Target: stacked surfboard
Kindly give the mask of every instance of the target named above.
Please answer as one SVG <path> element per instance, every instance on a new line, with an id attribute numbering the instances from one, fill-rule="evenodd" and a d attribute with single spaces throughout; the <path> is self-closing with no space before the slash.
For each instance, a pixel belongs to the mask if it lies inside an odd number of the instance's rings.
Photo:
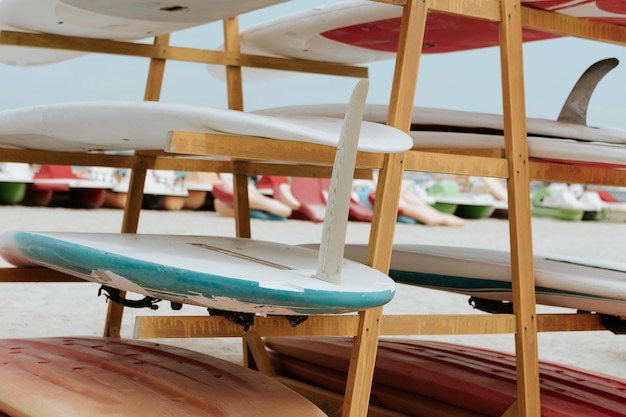
<path id="1" fill-rule="evenodd" d="M 472 297 L 502 302 L 511 302 L 511 278 L 510 253 L 505 251 L 438 245 L 399 244 L 394 246 L 390 270 L 390 274 L 397 282 L 465 294 Z M 626 316 L 626 264 L 619 263 L 546 254 L 534 254 L 536 303 L 621 317 Z M 362 262 L 365 258 L 366 247 L 361 245 L 347 245 L 345 253 L 346 258 Z"/>
<path id="2" fill-rule="evenodd" d="M 527 118 L 529 155 L 534 159 L 578 165 L 622 168 L 626 166 L 626 131 L 620 129 L 586 126 L 575 123 L 534 118 Z M 501 115 L 483 113 L 419 107 L 414 107 L 412 123 L 410 135 L 413 139 L 413 149 L 504 149 L 503 120 Z M 340 115 L 346 107 L 342 105 L 322 105 L 294 106 L 259 111 L 260 114 L 285 113 L 295 115 L 324 116 L 331 117 Z M 385 123 L 388 110 L 387 105 L 367 105 L 365 120 Z"/>
<path id="3" fill-rule="evenodd" d="M 98 149 L 167 149 L 168 132 L 173 129 L 233 134 L 321 144 L 337 147 L 337 154 L 329 196 L 333 199 L 324 222 L 325 244 L 319 251 L 261 241 L 235 238 L 114 234 L 8 232 L 2 238 L 0 253 L 8 262 L 18 266 L 44 266 L 99 283 L 106 287 L 145 295 L 149 299 L 201 305 L 211 309 L 260 314 L 300 315 L 351 312 L 382 305 L 391 300 L 395 290 L 394 282 L 385 274 L 357 262 L 348 262 L 341 258 L 348 218 L 350 194 L 357 150 L 384 153 L 404 152 L 411 147 L 411 139 L 406 133 L 377 123 L 361 122 L 369 82 L 362 80 L 356 86 L 345 119 L 268 116 L 228 110 L 197 108 L 153 102 L 64 104 L 0 112 L 0 144 L 44 149 L 61 148 L 68 151 L 84 151 Z M 93 131 L 93 135 L 85 136 L 84 131 Z"/>
<path id="4" fill-rule="evenodd" d="M 0 4 L 0 30 L 6 30 L 103 39 L 133 41 L 165 34 L 224 19 L 257 9 L 280 3 L 285 0 L 268 0 L 240 1 L 220 0 L 208 2 L 200 0 L 181 0 L 173 4 L 163 1 L 134 0 L 130 1 L 116 0 L 101 2 L 85 0 L 3 0 Z M 82 55 L 78 52 L 39 48 L 27 48 L 1 45 L 0 50 L 0 62 L 13 65 L 41 65 L 73 58 Z"/>
<path id="5" fill-rule="evenodd" d="M 500 417 L 517 399 L 515 356 L 501 352 L 448 343 L 415 339 L 382 338 L 379 343 L 371 400 L 372 404 L 409 416 L 457 416 L 472 417 L 487 416 Z M 569 417 L 617 417 L 626 415 L 626 380 L 541 360 L 539 367 L 539 375 L 541 387 L 541 415 Z M 279 374 L 339 394 L 343 393 L 351 352 L 352 341 L 346 338 L 271 338 L 265 341 L 271 354 L 272 362 Z"/>
<path id="6" fill-rule="evenodd" d="M 174 416 L 187 417 L 244 416 L 248 417 L 267 416 L 292 417 L 295 409 L 301 417 L 324 417 L 323 413 L 307 400 L 271 378 L 236 364 L 192 351 L 160 344 L 109 338 L 59 337 L 27 339 L 0 339 L 0 355 L 3 382 L 0 386 L 0 415 L 16 417 L 50 417 L 115 415 L 120 416 Z"/>

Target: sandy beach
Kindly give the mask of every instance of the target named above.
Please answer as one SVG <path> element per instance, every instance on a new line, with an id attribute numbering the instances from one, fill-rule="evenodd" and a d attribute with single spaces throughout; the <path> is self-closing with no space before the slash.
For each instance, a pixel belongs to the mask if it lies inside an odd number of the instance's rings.
<path id="1" fill-rule="evenodd" d="M 0 293 L 0 332 L 4 338 L 77 335 L 88 336 L 101 336 L 106 309 L 105 298 L 97 296 L 98 285 L 88 283 L 21 284 L 5 282 Z M 533 218 L 533 243 L 536 251 L 624 262 L 623 240 L 626 236 L 626 223 L 594 222 L 567 222 L 549 219 Z M 539 335 L 539 354 L 541 359 L 565 364 L 626 378 L 626 336 L 618 336 L 608 331 L 543 333 Z M 122 210 L 104 209 L 91 210 L 5 206 L 0 208 L 0 230 L 116 232 L 120 230 L 123 214 Z M 468 221 L 460 228 L 397 224 L 395 242 L 439 244 L 500 249 L 509 248 L 508 221 L 491 218 Z M 234 220 L 207 211 L 187 211 L 173 212 L 144 210 L 141 215 L 139 233 L 234 235 Z M 384 310 L 389 314 L 485 314 L 472 309 L 465 296 L 400 285 L 395 298 Z M 252 232 L 254 238 L 294 244 L 320 242 L 321 225 L 299 220 L 277 221 L 252 220 Z M 238 362 L 241 354 L 240 341 L 236 339 L 168 339 L 161 342 L 197 350 Z M 484 347 L 509 352 L 514 352 L 513 335 L 476 336 L 424 336 L 420 337 Z M 204 309 L 186 305 L 180 312 L 171 311 L 166 303 L 156 312 L 126 309 L 121 336 L 130 337 L 135 316 L 159 314 L 205 315 Z M 366 223 L 350 222 L 347 237 L 349 243 L 367 243 L 370 226 Z M 538 306 L 538 313 L 573 311 L 551 307 Z"/>

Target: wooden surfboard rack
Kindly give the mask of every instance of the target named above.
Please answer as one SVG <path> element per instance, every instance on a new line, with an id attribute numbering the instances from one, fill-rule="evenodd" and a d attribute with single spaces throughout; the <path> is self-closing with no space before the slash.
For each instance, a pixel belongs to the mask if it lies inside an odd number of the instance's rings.
<path id="1" fill-rule="evenodd" d="M 472 156 L 443 152 L 410 151 L 405 154 L 378 156 L 360 155 L 356 163 L 364 177 L 373 168 L 381 169 L 366 264 L 382 271 L 388 271 L 402 177 L 405 170 L 506 178 L 509 191 L 509 224 L 513 283 L 514 313 L 482 316 L 409 315 L 386 316 L 381 308 L 363 311 L 355 316 L 316 316 L 293 328 L 284 319 L 256 317 L 247 332 L 220 317 L 143 317 L 136 322 L 135 336 L 139 338 L 242 337 L 247 347 L 246 364 L 273 376 L 261 338 L 265 336 L 304 336 L 345 335 L 356 337 L 345 395 L 342 399 L 332 398 L 333 404 L 341 404 L 337 415 L 345 417 L 367 416 L 378 334 L 393 335 L 513 333 L 516 341 L 517 373 L 517 399 L 503 416 L 540 416 L 537 332 L 605 330 L 595 315 L 537 315 L 535 307 L 529 184 L 531 179 L 605 185 L 626 185 L 626 172 L 612 169 L 562 165 L 545 162 L 528 162 L 521 27 L 621 45 L 626 44 L 626 27 L 575 18 L 521 6 L 520 0 L 483 0 L 467 1 L 445 0 L 378 0 L 403 8 L 402 21 L 387 124 L 409 132 L 425 26 L 429 10 L 497 22 L 500 32 L 502 93 L 505 127 L 505 151 L 503 156 Z M 249 66 L 355 77 L 367 77 L 367 68 L 245 55 L 238 51 L 238 21 L 235 17 L 224 21 L 225 52 L 169 47 L 169 35 L 157 36 L 151 45 L 5 31 L 0 32 L 0 44 L 54 48 L 145 57 L 151 59 L 144 100 L 159 100 L 166 60 L 221 64 L 227 67 L 228 108 L 239 110 L 244 108 L 241 66 Z M 80 154 L 31 150 L 2 149 L 3 161 L 18 162 L 113 166 L 133 169 L 121 233 L 136 233 L 138 224 L 146 169 L 170 169 L 233 172 L 235 181 L 236 233 L 238 237 L 251 237 L 247 195 L 247 175 L 296 173 L 292 164 L 270 164 L 245 160 L 216 162 L 200 158 L 178 158 L 161 150 L 137 152 L 131 156 Z M 6 268 L 0 271 L 0 282 L 64 281 L 73 279 L 39 268 L 24 270 Z M 122 308 L 110 303 L 103 335 L 110 337 L 120 337 Z M 319 160 L 326 161 L 326 166 L 298 166 L 297 174 L 328 177 L 332 163 L 328 153 L 318 152 Z M 206 137 L 174 132 L 181 142 L 206 144 Z M 299 161 L 299 155 L 286 148 L 281 155 L 282 162 Z M 309 388 L 310 396 L 323 402 L 323 395 Z M 239 156 L 243 148 L 230 147 L 231 156 Z M 262 154 L 263 146 L 254 146 L 251 151 Z M 189 328 L 202 330 L 190 334 Z"/>

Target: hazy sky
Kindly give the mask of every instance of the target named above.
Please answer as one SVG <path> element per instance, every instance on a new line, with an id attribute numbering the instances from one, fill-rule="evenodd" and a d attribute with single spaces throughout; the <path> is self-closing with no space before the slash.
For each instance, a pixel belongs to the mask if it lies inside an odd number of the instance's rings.
<path id="1" fill-rule="evenodd" d="M 588 124 L 626 128 L 626 119 L 622 113 L 626 108 L 626 49 L 618 46 L 569 38 L 526 44 L 524 48 L 525 82 L 528 116 L 555 119 L 569 91 L 582 72 L 595 61 L 609 57 L 616 57 L 623 63 L 608 74 L 600 84 L 590 104 Z M 123 99 L 142 99 L 149 59 L 92 54 L 60 63 L 35 67 L 15 67 L 0 65 L 0 76 L 3 81 L 0 99 L 0 109 L 63 101 Z M 501 113 L 499 48 L 488 48 L 473 51 L 422 56 L 415 104 L 423 106 Z M 247 110 L 293 104 L 346 102 L 355 80 L 342 77 L 304 75 L 244 85 L 244 101 Z M 167 64 L 161 101 L 221 107 L 226 107 L 226 91 L 224 83 L 211 77 L 203 64 L 171 62 Z M 215 23 L 173 34 L 171 43 L 177 45 L 212 49 L 222 43 L 222 23 Z M 320 0 L 292 0 L 280 5 L 241 16 L 240 30 L 282 14 L 331 2 Z M 393 60 L 370 65 L 371 86 L 368 103 L 384 103 L 388 101 L 393 71 Z"/>

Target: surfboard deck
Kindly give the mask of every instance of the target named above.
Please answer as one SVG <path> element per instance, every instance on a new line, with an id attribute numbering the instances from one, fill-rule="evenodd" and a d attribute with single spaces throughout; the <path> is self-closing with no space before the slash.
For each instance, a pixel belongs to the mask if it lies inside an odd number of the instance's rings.
<path id="1" fill-rule="evenodd" d="M 501 352 L 450 343 L 403 338 L 380 338 L 372 391 L 371 403 L 412 416 L 433 415 L 462 415 L 501 416 L 517 398 L 515 356 Z M 573 367 L 540 360 L 539 366 L 542 416 L 578 417 L 625 416 L 626 380 Z M 265 340 L 270 352 L 273 364 L 280 374 L 337 392 L 343 393 L 351 351 L 352 341 L 348 338 L 269 338 Z M 444 406 L 455 407 L 457 413 L 445 413 Z M 428 414 L 421 413 L 426 405 L 431 407 Z"/>
<path id="2" fill-rule="evenodd" d="M 17 266 L 46 266 L 102 285 L 173 302 L 198 305 L 213 309 L 263 314 L 294 315 L 345 313 L 382 305 L 391 300 L 395 291 L 395 284 L 387 275 L 356 262 L 345 260 L 340 284 L 333 284 L 311 276 L 316 272 L 318 251 L 289 245 L 240 238 L 127 234 L 7 232 L 1 236 L 0 255 L 8 262 Z"/>
<path id="3" fill-rule="evenodd" d="M 0 146 L 42 150 L 69 151 L 90 151 L 107 150 L 116 151 L 165 149 L 167 144 L 169 132 L 175 130 L 241 135 L 308 142 L 336 147 L 342 127 L 343 113 L 340 118 L 298 116 L 262 115 L 231 110 L 148 101 L 94 101 L 51 104 L 0 111 Z M 412 146 L 410 137 L 399 130 L 373 123 L 363 122 L 358 147 L 362 151 L 392 153 L 405 151 Z"/>
<path id="4" fill-rule="evenodd" d="M 459 293 L 483 299 L 499 301 L 511 301 L 511 287 L 510 254 L 506 251 L 450 246 L 407 244 L 396 244 L 393 249 L 389 274 L 396 282 Z M 562 307 L 617 316 L 626 316 L 626 264 L 558 255 L 537 253 L 534 257 L 536 303 L 541 304 Z M 344 256 L 355 261 L 364 262 L 367 249 L 365 245 L 348 244 L 345 249 Z"/>
<path id="5" fill-rule="evenodd" d="M 70 337 L 0 340 L 0 377 L 4 382 L 0 387 L 0 415 L 19 417 L 111 415 L 120 416 L 252 416 L 293 416 L 294 411 L 303 416 L 320 417 L 325 416 L 320 410 L 304 398 L 268 377 L 239 365 L 186 349 L 141 341 L 105 338 Z"/>
<path id="6" fill-rule="evenodd" d="M 266 0 L 242 1 L 216 0 L 208 2 L 201 0 L 183 0 L 172 3 L 164 1 L 136 0 L 129 1 L 117 0 L 102 2 L 97 2 L 86 0 L 5 0 L 0 3 L 0 30 L 12 30 L 92 38 L 132 41 L 170 33 L 235 16 L 257 9 L 280 3 L 286 0 Z M 80 53 L 39 48 L 26 48 L 11 46 L 0 46 L 0 62 L 15 65 L 40 65 L 77 57 Z"/>
<path id="7" fill-rule="evenodd" d="M 277 56 L 352 64 L 358 64 L 395 58 L 397 48 L 402 8 L 394 5 L 358 0 L 333 3 L 294 13 L 265 22 L 241 32 L 241 48 L 251 52 Z M 497 24 L 430 11 L 427 17 L 422 53 L 437 53 L 468 50 L 499 45 Z M 619 24 L 623 24 L 626 12 L 620 3 L 608 1 L 543 1 L 523 0 L 523 5 L 567 15 Z M 555 38 L 559 35 L 524 29 L 522 38 L 526 42 Z"/>

